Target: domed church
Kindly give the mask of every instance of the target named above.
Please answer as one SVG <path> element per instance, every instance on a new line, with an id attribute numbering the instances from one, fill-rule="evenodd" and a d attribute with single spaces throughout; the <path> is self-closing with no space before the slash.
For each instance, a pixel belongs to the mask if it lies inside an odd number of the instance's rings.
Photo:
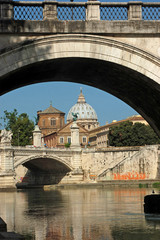
<path id="1" fill-rule="evenodd" d="M 77 113 L 78 115 L 77 123 L 78 123 L 83 127 L 88 130 L 91 130 L 96 128 L 100 126 L 99 125 L 97 115 L 94 109 L 87 103 L 86 102 L 85 98 L 82 92 L 82 88 L 81 88 L 79 97 L 78 98 L 77 103 L 71 107 L 67 116 L 67 123 L 68 123 L 74 120 L 73 119 L 72 113 Z"/>

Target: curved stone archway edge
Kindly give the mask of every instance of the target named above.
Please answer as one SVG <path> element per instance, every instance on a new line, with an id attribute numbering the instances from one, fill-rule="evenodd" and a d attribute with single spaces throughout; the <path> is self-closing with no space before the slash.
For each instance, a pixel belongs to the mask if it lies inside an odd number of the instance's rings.
<path id="1" fill-rule="evenodd" d="M 28 65 L 36 63 L 42 61 L 61 58 L 86 58 L 97 59 L 110 62 L 116 63 L 134 70 L 148 77 L 158 83 L 160 83 L 160 63 L 158 58 L 144 51 L 132 46 L 112 39 L 108 39 L 104 37 L 94 36 L 81 34 L 75 35 L 59 35 L 48 37 L 41 38 L 24 42 L 16 46 L 11 49 L 4 49 L 0 52 L 5 52 L 0 55 L 0 77 L 6 76 L 5 75 Z"/>
<path id="2" fill-rule="evenodd" d="M 35 83 L 49 81 L 64 81 L 82 83 L 96 87 L 110 93 L 119 98 L 131 106 L 145 118 L 160 136 L 160 63 L 159 58 L 143 50 L 134 46 L 110 38 L 99 36 L 83 34 L 67 34 L 61 35 L 47 36 L 29 40 L 5 49 L 1 50 L 0 61 L 0 69 L 1 95 L 13 89 L 23 86 Z"/>
<path id="3" fill-rule="evenodd" d="M 26 163 L 33 160 L 42 159 L 50 159 L 52 161 L 56 161 L 62 164 L 67 168 L 72 171 L 73 169 L 73 167 L 65 160 L 55 155 L 46 156 L 44 155 L 33 155 L 29 156 L 26 156 L 20 159 L 19 161 L 15 162 L 14 167 L 14 168 L 18 168 L 17 167 Z"/>

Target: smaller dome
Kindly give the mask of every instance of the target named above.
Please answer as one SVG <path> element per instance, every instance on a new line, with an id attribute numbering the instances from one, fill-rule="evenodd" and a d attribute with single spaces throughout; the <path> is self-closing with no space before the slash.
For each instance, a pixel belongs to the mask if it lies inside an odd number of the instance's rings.
<path id="1" fill-rule="evenodd" d="M 72 107 L 69 111 L 68 115 L 67 116 L 67 122 L 70 121 L 74 120 L 73 119 L 72 113 L 78 113 L 78 120 L 86 119 L 87 120 L 96 120 L 97 122 L 97 115 L 94 109 L 87 103 L 86 104 L 85 98 L 82 92 L 82 88 L 80 94 L 81 95 L 79 95 L 77 103 L 73 106 Z"/>

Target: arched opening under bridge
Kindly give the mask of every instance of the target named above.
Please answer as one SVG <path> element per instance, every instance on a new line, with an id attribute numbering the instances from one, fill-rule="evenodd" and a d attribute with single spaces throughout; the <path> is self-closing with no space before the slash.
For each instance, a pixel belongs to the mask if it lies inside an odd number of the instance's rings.
<path id="1" fill-rule="evenodd" d="M 4 67 L 0 73 L 1 75 L 0 80 L 2 88 L 0 94 L 2 94 L 16 88 L 34 83 L 53 81 L 66 81 L 86 84 L 98 88 L 114 95 L 132 107 L 144 117 L 157 133 L 160 136 L 160 77 L 160 64 L 158 58 L 140 49 L 124 43 L 101 37 L 84 35 L 59 35 L 55 36 L 36 39 L 24 42 L 9 49 L 4 49 L 3 53 L 1 56 L 0 61 Z"/>
<path id="2" fill-rule="evenodd" d="M 72 167 L 64 161 L 59 158 L 53 157 L 38 156 L 34 156 L 25 159 L 24 158 L 22 162 L 20 161 L 15 164 L 16 179 L 17 183 L 17 187 L 20 188 L 31 186 L 39 186 L 55 184 L 59 183 L 71 170 L 72 172 Z"/>

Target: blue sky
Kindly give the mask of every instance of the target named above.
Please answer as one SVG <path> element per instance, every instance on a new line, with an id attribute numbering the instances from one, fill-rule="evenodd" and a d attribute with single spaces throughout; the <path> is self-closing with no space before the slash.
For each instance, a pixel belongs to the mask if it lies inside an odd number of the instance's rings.
<path id="1" fill-rule="evenodd" d="M 48 83 L 43 83 L 30 85 L 22 88 L 17 89 L 6 94 L 0 97 L 0 116 L 4 116 L 3 115 L 4 110 L 12 111 L 15 107 L 19 113 L 26 112 L 33 121 L 37 111 L 46 109 L 50 105 L 50 101 L 52 101 L 52 105 L 56 108 L 66 113 L 67 114 L 70 109 L 77 101 L 78 96 L 80 92 L 80 87 L 82 87 L 82 90 L 87 102 L 94 108 L 97 113 L 100 124 L 103 125 L 108 121 L 125 119 L 127 117 L 136 114 L 135 110 L 131 108 L 126 104 L 117 98 L 101 90 L 86 85 L 73 83 L 61 82 L 50 82 Z"/>

